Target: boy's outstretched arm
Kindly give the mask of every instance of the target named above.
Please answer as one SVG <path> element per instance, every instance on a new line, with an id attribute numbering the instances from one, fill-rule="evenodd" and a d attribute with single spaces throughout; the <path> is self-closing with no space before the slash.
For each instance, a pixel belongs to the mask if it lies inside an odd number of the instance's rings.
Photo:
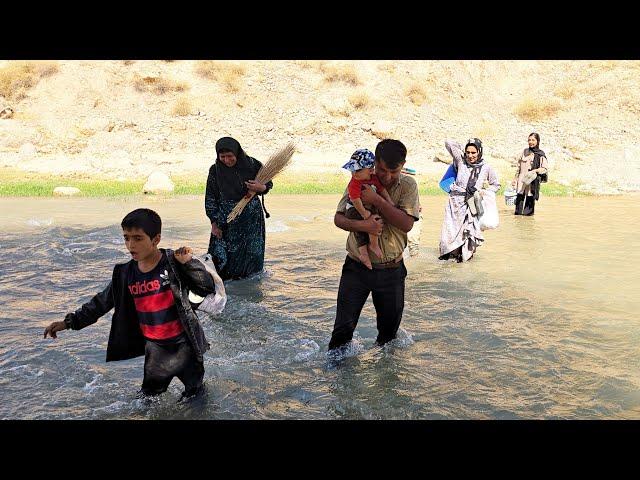
<path id="1" fill-rule="evenodd" d="M 67 314 L 64 321 L 59 321 L 51 323 L 44 331 L 44 339 L 49 335 L 53 338 L 57 338 L 56 333 L 61 330 L 70 329 L 78 330 L 94 323 L 102 316 L 114 307 L 111 281 L 109 285 L 101 292 L 96 295 L 79 309 L 72 313 Z"/>
<path id="2" fill-rule="evenodd" d="M 178 263 L 180 270 L 180 277 L 187 285 L 192 292 L 199 296 L 204 297 L 215 292 L 215 285 L 211 275 L 200 261 L 192 258 L 192 254 L 193 250 L 189 247 L 181 247 L 174 252 L 174 256 Z"/>

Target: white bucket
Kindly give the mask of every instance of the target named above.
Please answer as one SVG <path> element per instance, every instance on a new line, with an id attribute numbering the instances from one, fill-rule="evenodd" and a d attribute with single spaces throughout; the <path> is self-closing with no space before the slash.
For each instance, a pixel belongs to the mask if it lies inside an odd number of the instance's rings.
<path id="1" fill-rule="evenodd" d="M 508 206 L 515 206 L 515 202 L 517 195 L 517 193 L 515 189 L 510 188 L 506 190 L 505 190 L 504 194 L 505 200 L 505 204 Z"/>

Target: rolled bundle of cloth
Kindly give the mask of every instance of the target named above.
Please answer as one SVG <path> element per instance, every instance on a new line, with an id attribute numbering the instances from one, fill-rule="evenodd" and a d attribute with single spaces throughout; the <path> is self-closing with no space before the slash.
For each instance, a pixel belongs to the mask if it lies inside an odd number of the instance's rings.
<path id="1" fill-rule="evenodd" d="M 210 294 L 203 298 L 191 292 L 189 294 L 189 300 L 193 303 L 198 305 L 197 310 L 203 311 L 209 314 L 220 314 L 225 308 L 227 299 L 226 292 L 223 281 L 218 274 L 214 265 L 210 254 L 206 254 L 202 259 L 195 257 L 194 258 L 202 263 L 213 279 L 215 287 L 215 294 Z"/>

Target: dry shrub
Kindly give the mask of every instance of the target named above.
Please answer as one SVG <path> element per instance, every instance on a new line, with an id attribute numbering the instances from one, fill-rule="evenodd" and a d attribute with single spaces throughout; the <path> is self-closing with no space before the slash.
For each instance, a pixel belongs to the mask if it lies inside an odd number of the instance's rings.
<path id="1" fill-rule="evenodd" d="M 134 62 L 135 64 L 135 60 L 122 60 L 123 65 L 125 66 L 129 66 L 133 64 Z"/>
<path id="2" fill-rule="evenodd" d="M 618 105 L 617 105 L 619 109 L 624 110 L 631 112 L 635 114 L 640 114 L 640 103 L 636 98 L 625 97 L 618 100 Z"/>
<path id="3" fill-rule="evenodd" d="M 340 81 L 355 86 L 361 84 L 361 81 L 353 65 L 347 64 L 321 64 L 320 69 L 323 74 L 326 81 L 331 83 Z"/>
<path id="4" fill-rule="evenodd" d="M 57 62 L 43 61 L 37 62 L 30 62 L 34 65 L 35 73 L 38 78 L 42 78 L 46 77 L 51 76 L 59 71 L 59 66 Z"/>
<path id="5" fill-rule="evenodd" d="M 334 117 L 338 117 L 340 116 L 345 117 L 349 117 L 351 114 L 348 103 L 344 102 L 338 102 L 334 103 L 325 104 L 325 108 L 330 115 Z"/>
<path id="6" fill-rule="evenodd" d="M 26 97 L 26 92 L 37 84 L 40 79 L 58 73 L 59 67 L 56 62 L 44 61 L 30 61 L 28 62 L 12 62 L 0 69 L 0 94 L 7 99 L 19 101 Z"/>
<path id="7" fill-rule="evenodd" d="M 571 98 L 575 95 L 576 91 L 575 86 L 569 83 L 564 83 L 556 87 L 554 91 L 554 95 L 567 100 Z"/>
<path id="8" fill-rule="evenodd" d="M 611 70 L 617 68 L 620 64 L 620 62 L 613 60 L 608 60 L 604 61 L 600 61 L 598 66 L 602 69 L 605 70 Z"/>
<path id="9" fill-rule="evenodd" d="M 240 90 L 240 81 L 245 73 L 245 67 L 241 65 L 228 62 L 207 60 L 197 62 L 195 69 L 197 74 L 204 78 L 218 82 L 227 92 L 234 93 Z"/>
<path id="10" fill-rule="evenodd" d="M 182 92 L 188 89 L 189 85 L 184 82 L 179 82 L 161 77 L 153 77 L 149 76 L 145 77 L 140 77 L 137 73 L 134 77 L 133 81 L 135 89 L 140 92 L 151 92 L 160 95 L 170 92 Z"/>
<path id="11" fill-rule="evenodd" d="M 422 105 L 426 101 L 427 95 L 425 90 L 420 83 L 416 82 L 412 82 L 405 90 L 406 95 L 412 103 L 418 106 Z"/>
<path id="12" fill-rule="evenodd" d="M 178 98 L 175 103 L 172 110 L 172 114 L 175 116 L 186 116 L 191 114 L 192 110 L 192 106 L 190 98 L 187 96 L 183 96 Z"/>
<path id="13" fill-rule="evenodd" d="M 474 135 L 476 138 L 480 138 L 484 142 L 495 138 L 496 130 L 494 121 L 482 121 L 477 127 L 473 129 Z"/>
<path id="14" fill-rule="evenodd" d="M 295 64 L 304 69 L 315 69 L 320 70 L 320 67 L 324 62 L 319 61 L 301 60 L 300 61 L 296 61 Z"/>
<path id="15" fill-rule="evenodd" d="M 349 103 L 357 110 L 361 109 L 365 109 L 369 106 L 371 102 L 369 97 L 366 92 L 362 91 L 353 94 L 348 97 Z"/>
<path id="16" fill-rule="evenodd" d="M 379 120 L 374 122 L 371 128 L 371 134 L 377 138 L 381 140 L 394 137 L 394 131 L 397 129 L 391 124 L 383 120 Z"/>
<path id="17" fill-rule="evenodd" d="M 372 135 L 373 135 L 380 140 L 384 140 L 388 138 L 391 138 L 392 136 L 389 132 L 381 130 L 373 129 L 371 131 Z"/>
<path id="18" fill-rule="evenodd" d="M 535 121 L 550 117 L 556 114 L 561 108 L 560 102 L 554 98 L 549 99 L 539 98 L 525 98 L 515 108 L 514 112 L 521 120 L 528 121 Z"/>
<path id="19" fill-rule="evenodd" d="M 396 67 L 395 63 L 391 62 L 385 62 L 383 63 L 382 63 L 377 66 L 378 70 L 393 74 L 395 72 L 396 68 Z"/>
<path id="20" fill-rule="evenodd" d="M 75 127 L 76 134 L 80 137 L 90 137 L 94 135 L 95 135 L 96 131 L 93 129 L 85 127 Z"/>

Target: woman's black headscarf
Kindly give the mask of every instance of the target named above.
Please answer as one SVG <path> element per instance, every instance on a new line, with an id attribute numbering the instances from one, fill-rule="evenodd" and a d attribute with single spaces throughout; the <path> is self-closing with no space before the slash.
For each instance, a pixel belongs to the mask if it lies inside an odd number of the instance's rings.
<path id="1" fill-rule="evenodd" d="M 531 170 L 540 168 L 541 162 L 541 157 L 546 157 L 546 153 L 539 148 L 540 143 L 540 139 L 539 134 L 533 133 L 528 136 L 534 136 L 537 141 L 537 145 L 534 147 L 529 147 L 529 150 L 534 154 L 534 158 L 532 162 Z M 536 201 L 539 199 L 540 182 L 547 182 L 547 174 L 539 174 L 536 178 L 530 185 L 531 191 Z"/>
<path id="2" fill-rule="evenodd" d="M 254 164 L 244 151 L 238 141 L 231 137 L 223 137 L 217 141 L 215 147 L 217 156 L 216 159 L 216 178 L 218 187 L 222 198 L 233 200 L 240 200 L 248 191 L 244 182 L 255 178 L 256 173 Z M 229 167 L 219 160 L 219 155 L 221 151 L 232 151 L 238 160 L 233 167 Z"/>

